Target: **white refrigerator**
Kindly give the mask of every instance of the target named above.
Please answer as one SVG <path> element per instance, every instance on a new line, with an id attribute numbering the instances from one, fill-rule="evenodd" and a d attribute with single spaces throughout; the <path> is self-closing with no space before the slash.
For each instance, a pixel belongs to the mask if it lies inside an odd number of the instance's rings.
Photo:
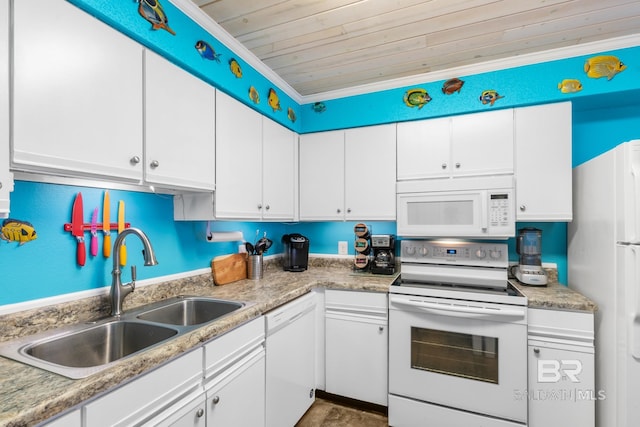
<path id="1" fill-rule="evenodd" d="M 595 319 L 596 397 L 596 427 L 628 427 L 637 426 L 640 419 L 640 403 L 637 398 L 640 387 L 640 139 L 621 144 L 609 151 L 573 169 L 573 220 L 568 227 L 568 285 L 599 304 Z"/>

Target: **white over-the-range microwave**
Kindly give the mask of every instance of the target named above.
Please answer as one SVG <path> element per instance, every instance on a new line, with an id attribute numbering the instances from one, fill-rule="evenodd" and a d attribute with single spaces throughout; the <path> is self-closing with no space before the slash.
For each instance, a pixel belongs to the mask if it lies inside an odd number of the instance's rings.
<path id="1" fill-rule="evenodd" d="M 502 176 L 478 177 L 468 177 L 411 181 L 401 181 L 397 183 L 397 235 L 402 237 L 439 238 L 503 239 L 515 236 L 515 205 L 514 178 L 512 174 Z"/>

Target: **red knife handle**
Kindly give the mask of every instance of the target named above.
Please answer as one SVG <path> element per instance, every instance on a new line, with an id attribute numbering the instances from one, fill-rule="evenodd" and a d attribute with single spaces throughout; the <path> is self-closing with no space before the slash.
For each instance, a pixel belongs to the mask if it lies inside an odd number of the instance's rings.
<path id="1" fill-rule="evenodd" d="M 77 251 L 76 256 L 78 265 L 83 266 L 85 265 L 86 259 L 86 251 L 84 239 L 85 238 L 79 237 L 77 239 Z"/>

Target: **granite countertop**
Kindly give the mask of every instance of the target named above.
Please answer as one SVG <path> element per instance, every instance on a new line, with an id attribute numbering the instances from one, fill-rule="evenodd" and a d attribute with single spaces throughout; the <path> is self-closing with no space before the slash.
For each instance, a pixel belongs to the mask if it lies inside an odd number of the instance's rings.
<path id="1" fill-rule="evenodd" d="M 283 271 L 278 259 L 266 263 L 264 277 L 260 280 L 244 280 L 221 286 L 214 286 L 211 274 L 203 274 L 159 284 L 137 288 L 124 302 L 124 311 L 179 295 L 197 295 L 252 303 L 227 316 L 118 363 L 107 369 L 84 379 L 74 380 L 5 358 L 0 356 L 0 426 L 24 426 L 36 424 L 128 381 L 236 327 L 308 292 L 317 287 L 335 289 L 386 292 L 399 274 L 389 276 L 353 273 L 351 259 L 311 258 L 308 271 L 295 273 Z M 72 302 L 0 316 L 0 342 L 72 324 L 94 320 L 108 315 L 109 309 L 107 294 Z M 552 283 L 545 287 L 532 287 L 521 284 L 514 279 L 512 283 L 527 297 L 530 308 L 595 311 L 595 304 L 578 293 L 554 282 L 551 276 Z"/>
<path id="2" fill-rule="evenodd" d="M 0 356 L 0 426 L 31 426 L 79 404 L 99 394 L 124 383 L 147 371 L 232 329 L 318 287 L 336 289 L 386 292 L 397 276 L 354 274 L 349 266 L 353 264 L 350 259 L 318 259 L 311 260 L 309 270 L 303 272 L 285 272 L 277 262 L 266 263 L 263 280 L 243 280 L 221 286 L 214 286 L 211 274 L 204 274 L 160 284 L 141 287 L 127 297 L 124 306 L 125 311 L 146 304 L 179 295 L 197 295 L 253 303 L 227 316 L 172 340 L 115 364 L 110 368 L 83 379 L 74 380 L 5 358 Z M 75 302 L 20 312 L 0 317 L 0 341 L 5 341 L 59 327 L 97 319 L 108 315 L 109 307 L 106 295 Z"/>

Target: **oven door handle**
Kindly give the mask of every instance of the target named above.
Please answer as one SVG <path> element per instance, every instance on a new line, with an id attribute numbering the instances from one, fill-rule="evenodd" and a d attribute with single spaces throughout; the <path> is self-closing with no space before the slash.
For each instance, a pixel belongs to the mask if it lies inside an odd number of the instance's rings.
<path id="1" fill-rule="evenodd" d="M 412 300 L 398 299 L 395 298 L 391 300 L 393 303 L 417 308 L 423 311 L 432 312 L 436 312 L 436 314 L 442 314 L 437 312 L 444 312 L 461 317 L 493 316 L 525 318 L 525 311 L 523 310 L 500 308 L 474 307 L 458 305 L 454 305 Z"/>

